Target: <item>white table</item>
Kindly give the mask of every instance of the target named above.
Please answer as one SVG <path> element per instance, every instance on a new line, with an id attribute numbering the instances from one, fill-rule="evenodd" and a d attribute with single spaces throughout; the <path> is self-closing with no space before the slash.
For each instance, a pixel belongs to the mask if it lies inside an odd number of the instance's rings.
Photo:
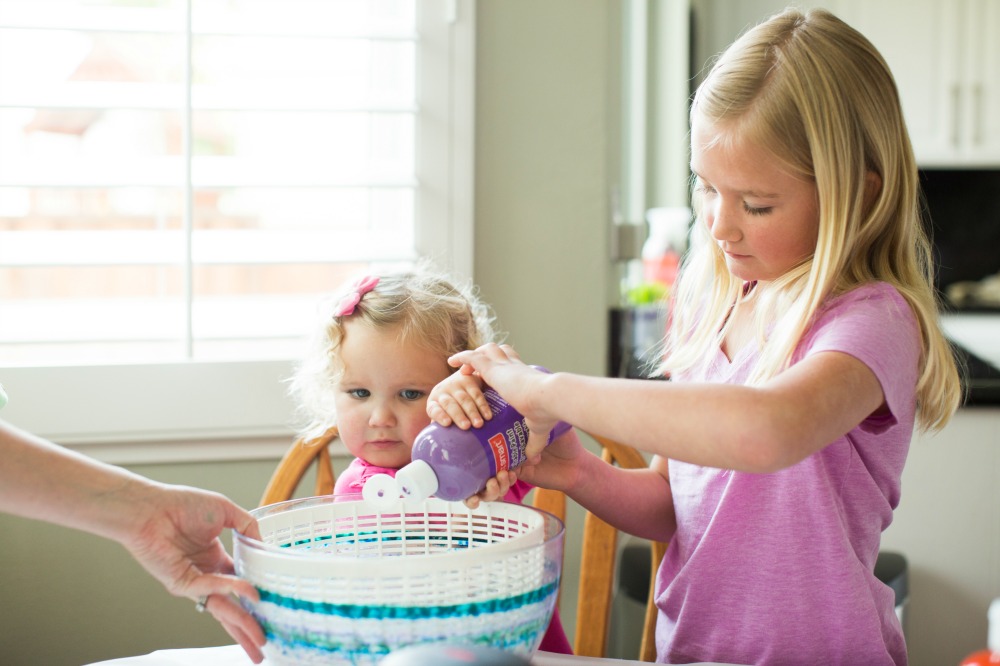
<path id="1" fill-rule="evenodd" d="M 147 655 L 123 658 L 99 662 L 89 666 L 252 666 L 252 662 L 238 645 L 220 647 L 160 650 Z M 532 660 L 532 666 L 623 666 L 644 664 L 638 661 L 572 656 L 538 651 Z M 701 666 L 726 666 L 704 664 Z M 263 664 L 268 664 L 266 659 Z"/>

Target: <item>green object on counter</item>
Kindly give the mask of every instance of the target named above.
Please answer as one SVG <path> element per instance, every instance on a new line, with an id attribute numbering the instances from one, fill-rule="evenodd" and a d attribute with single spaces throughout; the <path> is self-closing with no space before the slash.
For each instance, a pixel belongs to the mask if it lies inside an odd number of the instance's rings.
<path id="1" fill-rule="evenodd" d="M 666 285 L 656 282 L 645 282 L 632 287 L 627 290 L 626 297 L 627 303 L 632 306 L 651 305 L 665 300 L 669 290 Z"/>

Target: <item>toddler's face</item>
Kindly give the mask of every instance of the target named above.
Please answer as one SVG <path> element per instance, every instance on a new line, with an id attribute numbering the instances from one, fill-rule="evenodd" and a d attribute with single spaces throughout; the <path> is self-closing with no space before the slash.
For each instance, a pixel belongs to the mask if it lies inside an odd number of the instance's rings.
<path id="1" fill-rule="evenodd" d="M 426 413 L 426 399 L 431 389 L 451 373 L 446 358 L 412 342 L 399 342 L 399 328 L 375 329 L 364 321 L 347 321 L 340 352 L 344 370 L 335 396 L 339 436 L 351 454 L 374 465 L 398 469 L 411 461 L 411 449 L 416 436 L 430 421 Z"/>

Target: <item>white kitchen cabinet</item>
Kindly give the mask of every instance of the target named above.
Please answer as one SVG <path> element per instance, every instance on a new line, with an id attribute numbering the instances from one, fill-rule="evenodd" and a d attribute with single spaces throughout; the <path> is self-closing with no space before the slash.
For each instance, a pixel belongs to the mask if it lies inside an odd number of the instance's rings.
<path id="1" fill-rule="evenodd" d="M 794 4 L 803 8 L 821 6 L 830 10 L 868 37 L 885 58 L 896 78 L 904 113 L 919 165 L 926 167 L 1000 167 L 1000 39 L 1000 0 L 803 0 Z M 723 50 L 743 28 L 783 9 L 788 3 L 778 0 L 693 0 L 692 5 L 696 13 L 696 58 Z M 698 38 L 710 42 L 698 44 Z"/>
<path id="2" fill-rule="evenodd" d="M 992 166 L 1000 164 L 1000 43 L 993 37 L 1000 28 L 1000 0 L 893 0 L 874 2 L 863 0 L 840 0 L 830 5 L 839 7 L 839 15 L 867 36 L 884 56 L 896 78 L 906 119 L 918 161 L 923 166 Z"/>

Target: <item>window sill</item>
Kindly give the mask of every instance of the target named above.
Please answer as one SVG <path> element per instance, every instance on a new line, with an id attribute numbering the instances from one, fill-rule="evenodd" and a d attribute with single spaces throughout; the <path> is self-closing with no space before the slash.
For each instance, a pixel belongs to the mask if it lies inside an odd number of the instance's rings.
<path id="1" fill-rule="evenodd" d="M 10 367 L 2 369 L 1 380 L 10 398 L 0 417 L 19 428 L 113 464 L 280 458 L 293 438 L 293 406 L 287 395 L 285 381 L 293 372 L 293 362 L 285 360 L 234 362 L 196 362 L 58 367 Z"/>
<path id="2" fill-rule="evenodd" d="M 263 438 L 213 439 L 192 439 L 172 441 L 152 441 L 133 443 L 75 444 L 67 447 L 101 461 L 117 465 L 224 462 L 255 460 L 278 460 L 283 456 L 292 441 L 292 437 L 276 437 Z"/>

